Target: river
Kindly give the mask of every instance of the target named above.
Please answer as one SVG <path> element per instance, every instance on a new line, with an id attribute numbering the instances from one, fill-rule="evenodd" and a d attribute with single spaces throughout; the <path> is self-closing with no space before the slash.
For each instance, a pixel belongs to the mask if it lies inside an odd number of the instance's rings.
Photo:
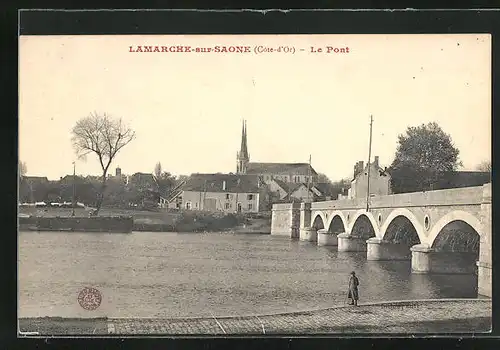
<path id="1" fill-rule="evenodd" d="M 360 282 L 360 302 L 437 298 L 477 298 L 477 277 L 473 275 L 427 275 L 411 274 L 409 261 L 366 261 L 366 253 L 338 253 L 335 247 L 318 247 L 314 244 L 268 235 L 209 233 L 162 233 L 136 232 L 129 234 L 46 232 L 20 232 L 18 238 L 19 247 L 18 262 L 19 317 L 59 316 L 64 317 L 180 317 L 256 315 L 323 308 L 344 304 L 350 271 L 355 270 Z M 95 287 L 102 293 L 102 302 L 98 310 L 88 311 L 81 308 L 77 300 L 78 293 L 85 287 Z"/>

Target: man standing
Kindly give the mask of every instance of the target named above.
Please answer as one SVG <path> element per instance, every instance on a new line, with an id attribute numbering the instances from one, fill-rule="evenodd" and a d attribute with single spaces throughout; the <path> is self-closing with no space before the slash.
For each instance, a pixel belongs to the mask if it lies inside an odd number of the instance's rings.
<path id="1" fill-rule="evenodd" d="M 357 302 L 359 297 L 358 290 L 359 281 L 357 277 L 356 276 L 354 271 L 352 271 L 351 274 L 349 281 L 349 285 L 348 298 L 352 301 L 348 304 L 358 306 Z"/>

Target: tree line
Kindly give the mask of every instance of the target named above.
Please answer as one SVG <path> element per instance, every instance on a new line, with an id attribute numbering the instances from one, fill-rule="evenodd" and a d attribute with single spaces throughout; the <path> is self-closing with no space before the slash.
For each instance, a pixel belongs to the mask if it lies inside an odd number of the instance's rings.
<path id="1" fill-rule="evenodd" d="M 128 183 L 119 178 L 113 177 L 107 179 L 103 196 L 99 195 L 102 187 L 102 178 L 93 176 L 75 176 L 74 181 L 72 174 L 56 181 L 49 181 L 42 178 L 35 178 L 19 174 L 19 203 L 25 203 L 44 202 L 48 204 L 56 202 L 56 203 L 73 202 L 73 186 L 74 184 L 75 201 L 96 208 L 99 203 L 101 197 L 103 198 L 101 204 L 102 206 L 118 208 L 126 208 L 133 207 L 148 208 L 157 207 L 159 196 L 167 193 L 181 180 L 167 172 L 162 172 L 159 178 L 152 177 L 153 181 L 139 181 L 134 178 L 134 175 L 130 177 Z"/>

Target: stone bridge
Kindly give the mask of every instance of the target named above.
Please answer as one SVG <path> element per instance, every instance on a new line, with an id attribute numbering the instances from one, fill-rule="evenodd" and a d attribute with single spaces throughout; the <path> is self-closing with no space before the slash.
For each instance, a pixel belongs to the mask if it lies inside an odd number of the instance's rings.
<path id="1" fill-rule="evenodd" d="M 492 293 L 491 286 L 492 261 L 491 236 L 491 183 L 482 186 L 371 197 L 367 206 L 366 199 L 348 199 L 307 203 L 273 204 L 271 235 L 284 235 L 306 241 L 317 242 L 318 245 L 328 245 L 337 246 L 338 251 L 347 252 L 367 251 L 367 260 L 398 260 L 411 259 L 412 273 L 478 273 L 478 293 L 490 297 Z"/>

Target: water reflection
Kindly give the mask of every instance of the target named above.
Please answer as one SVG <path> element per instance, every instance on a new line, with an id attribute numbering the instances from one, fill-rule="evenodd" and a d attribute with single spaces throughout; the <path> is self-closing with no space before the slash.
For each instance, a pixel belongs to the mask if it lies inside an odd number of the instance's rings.
<path id="1" fill-rule="evenodd" d="M 319 247 L 311 243 L 263 235 L 147 233 L 120 234 L 46 233 L 21 232 L 19 236 L 19 299 L 21 316 L 108 317 L 183 317 L 210 316 L 262 314 L 328 307 L 344 303 L 349 273 L 355 269 L 360 281 L 360 302 L 426 298 L 477 297 L 477 277 L 473 275 L 412 275 L 410 261 L 366 261 L 366 253 L 337 252 L 336 247 Z M 75 302 L 77 293 L 85 286 L 92 286 L 100 289 L 103 294 L 103 304 L 92 315 L 84 311 Z"/>

